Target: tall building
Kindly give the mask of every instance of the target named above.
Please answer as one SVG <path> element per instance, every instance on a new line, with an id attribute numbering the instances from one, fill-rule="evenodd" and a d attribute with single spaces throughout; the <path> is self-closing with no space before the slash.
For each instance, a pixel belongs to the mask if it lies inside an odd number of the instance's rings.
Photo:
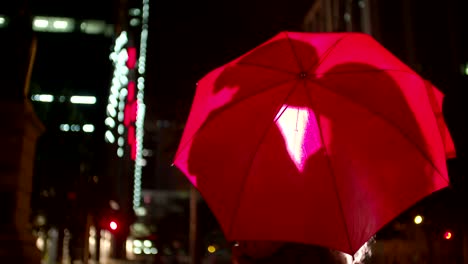
<path id="1" fill-rule="evenodd" d="M 45 257 L 58 259 L 68 257 L 78 260 L 86 257 L 88 217 L 101 209 L 111 194 L 107 189 L 101 157 L 103 153 L 104 139 L 105 99 L 107 94 L 111 65 L 108 56 L 114 30 L 114 7 L 111 1 L 101 1 L 97 4 L 91 1 L 73 1 L 65 3 L 53 0 L 21 1 L 17 4 L 2 2 L 0 6 L 0 33 L 5 41 L 9 45 L 18 47 L 19 52 L 10 52 L 11 56 L 28 56 L 27 48 L 20 52 L 21 45 L 11 37 L 25 32 L 17 28 L 19 23 L 23 23 L 24 31 L 30 30 L 34 44 L 35 55 L 30 67 L 30 81 L 26 86 L 24 95 L 27 102 L 32 101 L 32 106 L 40 121 L 45 126 L 45 131 L 39 139 L 37 149 L 30 157 L 35 157 L 33 176 L 31 204 L 33 210 L 31 219 L 38 238 L 36 242 Z M 72 235 L 67 247 L 62 247 L 67 233 Z M 28 15 L 29 20 L 20 21 L 18 14 Z M 12 75 L 18 74 L 12 70 Z"/>
<path id="2" fill-rule="evenodd" d="M 304 30 L 315 32 L 346 31 L 364 32 L 370 34 L 386 48 L 423 77 L 429 80 L 445 93 L 444 108 L 444 116 L 455 143 L 457 158 L 448 161 L 452 187 L 432 195 L 406 211 L 377 234 L 377 245 L 374 254 L 376 258 L 411 258 L 418 259 L 428 258 L 435 262 L 460 263 L 467 259 L 467 244 L 463 242 L 467 235 L 463 232 L 466 220 L 463 216 L 466 209 L 463 204 L 466 200 L 466 172 L 467 134 L 467 115 L 466 98 L 460 91 L 468 84 L 467 53 L 464 47 L 467 43 L 467 29 L 463 25 L 463 9 L 459 1 L 408 1 L 402 0 L 392 1 L 348 0 L 320 0 L 315 2 L 304 19 Z M 424 213 L 425 221 L 423 225 L 414 217 Z M 452 237 L 452 233 L 458 233 L 458 238 Z M 389 249 L 396 254 L 391 254 L 386 251 Z M 398 247 L 411 250 L 397 250 Z"/>

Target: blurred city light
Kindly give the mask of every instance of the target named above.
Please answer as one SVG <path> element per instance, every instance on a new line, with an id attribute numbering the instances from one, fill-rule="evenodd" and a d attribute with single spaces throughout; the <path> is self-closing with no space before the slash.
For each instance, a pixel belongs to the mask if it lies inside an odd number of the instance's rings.
<path id="1" fill-rule="evenodd" d="M 7 23 L 6 17 L 4 15 L 0 15 L 0 28 L 5 27 Z"/>
<path id="2" fill-rule="evenodd" d="M 70 130 L 70 125 L 66 124 L 61 124 L 60 126 L 60 130 L 63 131 L 67 132 L 68 131 Z"/>
<path id="3" fill-rule="evenodd" d="M 421 224 L 423 220 L 423 217 L 419 215 L 417 215 L 414 219 L 414 223 L 417 224 Z"/>
<path id="4" fill-rule="evenodd" d="M 114 200 L 110 200 L 109 202 L 109 206 L 114 210 L 118 210 L 120 209 L 120 205 Z"/>
<path id="5" fill-rule="evenodd" d="M 90 124 L 85 124 L 86 125 L 83 125 L 82 129 L 84 130 L 82 131 L 89 133 L 94 132 L 94 125 Z"/>
<path id="6" fill-rule="evenodd" d="M 135 209 L 135 214 L 138 216 L 145 216 L 147 215 L 147 211 L 146 208 L 142 207 L 139 207 Z"/>
<path id="7" fill-rule="evenodd" d="M 96 20 L 85 20 L 80 24 L 80 28 L 81 32 L 88 34 L 104 34 L 106 31 L 107 26 L 105 22 L 106 21 Z"/>
<path id="8" fill-rule="evenodd" d="M 215 253 L 216 251 L 216 247 L 212 245 L 210 245 L 209 247 L 208 245 L 207 251 L 210 253 Z"/>
<path id="9" fill-rule="evenodd" d="M 70 98 L 70 102 L 74 104 L 95 104 L 96 102 L 96 97 L 94 96 L 73 96 Z"/>
<path id="10" fill-rule="evenodd" d="M 53 102 L 54 100 L 54 96 L 49 94 L 34 94 L 36 95 L 32 95 L 31 98 L 32 101 L 49 102 Z"/>
<path id="11" fill-rule="evenodd" d="M 42 28 L 40 29 L 44 28 L 48 28 L 47 27 L 49 23 L 48 20 L 44 19 L 36 18 L 35 20 L 34 18 L 33 24 L 33 28 L 35 29 Z"/>
<path id="12" fill-rule="evenodd" d="M 453 236 L 452 232 L 448 231 L 447 230 L 444 234 L 444 238 L 447 240 L 450 240 Z"/>
<path id="13" fill-rule="evenodd" d="M 144 240 L 143 245 L 146 247 L 151 247 L 152 246 L 152 242 L 149 240 Z"/>
<path id="14" fill-rule="evenodd" d="M 134 240 L 133 242 L 133 246 L 138 248 L 142 247 L 143 244 L 142 243 L 140 240 Z"/>
<path id="15" fill-rule="evenodd" d="M 114 221 L 112 221 L 109 223 L 109 227 L 112 229 L 110 230 L 116 230 L 118 228 L 118 224 Z"/>
<path id="16" fill-rule="evenodd" d="M 71 18 L 52 17 L 38 16 L 33 18 L 33 30 L 37 31 L 46 32 L 52 32 L 61 33 L 72 32 L 74 29 L 75 20 Z"/>

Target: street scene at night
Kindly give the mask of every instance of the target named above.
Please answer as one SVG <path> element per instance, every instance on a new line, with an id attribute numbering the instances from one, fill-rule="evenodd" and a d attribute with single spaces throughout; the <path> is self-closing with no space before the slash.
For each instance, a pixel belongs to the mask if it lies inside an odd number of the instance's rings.
<path id="1" fill-rule="evenodd" d="M 468 29 L 464 22 L 468 5 L 462 1 L 384 0 L 240 0 L 236 1 L 74 0 L 5 0 L 0 2 L 0 32 L 3 63 L 0 72 L 4 85 L 0 108 L 3 119 L 0 179 L 0 264 L 239 264 L 292 263 L 381 264 L 408 263 L 449 264 L 468 263 L 468 94 Z"/>

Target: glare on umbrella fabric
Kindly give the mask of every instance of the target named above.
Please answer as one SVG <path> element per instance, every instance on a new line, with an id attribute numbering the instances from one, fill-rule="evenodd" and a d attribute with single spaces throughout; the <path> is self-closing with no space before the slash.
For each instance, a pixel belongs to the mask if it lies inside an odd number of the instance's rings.
<path id="1" fill-rule="evenodd" d="M 352 254 L 383 226 L 422 198 L 448 185 L 445 146 L 452 141 L 439 114 L 442 93 L 428 95 L 428 83 L 384 48 L 370 36 L 358 33 L 305 33 L 283 32 L 249 52 L 209 73 L 199 81 L 192 107 L 174 162 L 200 192 L 216 217 L 228 240 L 260 240 L 293 242 L 318 245 Z"/>

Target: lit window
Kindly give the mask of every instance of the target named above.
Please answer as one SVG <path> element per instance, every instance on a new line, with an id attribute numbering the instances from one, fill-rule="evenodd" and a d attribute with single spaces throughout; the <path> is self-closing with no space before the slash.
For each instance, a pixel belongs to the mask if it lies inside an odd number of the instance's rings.
<path id="1" fill-rule="evenodd" d="M 92 96 L 73 96 L 70 98 L 70 102 L 74 104 L 95 104 L 96 102 L 96 97 Z"/>
<path id="2" fill-rule="evenodd" d="M 43 28 L 47 28 L 49 23 L 48 20 L 44 19 L 35 19 L 33 23 L 33 24 L 35 28 L 36 29 Z"/>
<path id="3" fill-rule="evenodd" d="M 68 22 L 66 21 L 60 20 L 55 21 L 53 23 L 53 27 L 57 29 L 66 29 L 68 26 Z"/>

